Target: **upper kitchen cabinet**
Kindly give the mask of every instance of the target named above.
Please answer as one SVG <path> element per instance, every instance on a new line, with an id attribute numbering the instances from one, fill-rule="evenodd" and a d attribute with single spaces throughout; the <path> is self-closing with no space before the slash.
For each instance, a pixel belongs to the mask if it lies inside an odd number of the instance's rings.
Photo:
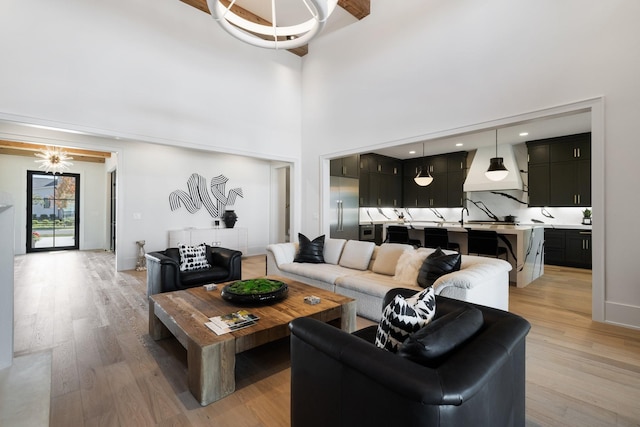
<path id="1" fill-rule="evenodd" d="M 457 207 L 462 206 L 463 196 L 463 187 L 466 171 L 466 151 L 407 160 L 404 162 L 403 197 L 403 207 L 428 207 L 432 208 Z M 413 179 L 421 169 L 424 169 L 430 173 L 433 178 L 433 182 L 425 187 L 418 186 Z"/>
<path id="2" fill-rule="evenodd" d="M 397 159 L 385 156 L 374 154 L 362 154 L 360 158 L 359 166 L 360 170 L 360 206 L 377 207 L 400 207 L 402 202 L 402 162 Z"/>
<path id="3" fill-rule="evenodd" d="M 447 155 L 447 183 L 448 187 L 447 194 L 447 207 L 463 207 L 464 198 L 463 187 L 466 176 L 467 168 L 466 169 L 467 156 L 468 152 L 456 152 Z"/>
<path id="4" fill-rule="evenodd" d="M 528 175 L 529 206 L 576 207 L 586 207 L 591 206 L 591 134 L 587 133 L 527 142 L 529 158 Z"/>
<path id="5" fill-rule="evenodd" d="M 336 159 L 330 160 L 330 176 L 357 178 L 359 177 L 360 164 L 359 159 L 360 155 L 354 155 Z"/>

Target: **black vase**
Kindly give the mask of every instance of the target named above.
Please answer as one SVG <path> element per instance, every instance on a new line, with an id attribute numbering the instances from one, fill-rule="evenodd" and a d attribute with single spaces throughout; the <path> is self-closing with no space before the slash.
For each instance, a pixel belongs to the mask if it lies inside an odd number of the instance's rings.
<path id="1" fill-rule="evenodd" d="M 225 224 L 226 228 L 233 228 L 238 218 L 234 210 L 226 210 L 222 217 L 222 219 Z"/>

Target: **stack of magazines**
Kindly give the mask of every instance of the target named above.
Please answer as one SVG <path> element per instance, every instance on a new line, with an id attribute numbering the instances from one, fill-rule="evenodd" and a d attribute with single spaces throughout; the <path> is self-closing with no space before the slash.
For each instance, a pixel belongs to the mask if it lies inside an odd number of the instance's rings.
<path id="1" fill-rule="evenodd" d="M 235 312 L 220 316 L 211 317 L 208 322 L 205 323 L 206 326 L 217 334 L 220 335 L 241 329 L 255 324 L 259 318 L 259 317 L 246 310 L 240 310 Z"/>

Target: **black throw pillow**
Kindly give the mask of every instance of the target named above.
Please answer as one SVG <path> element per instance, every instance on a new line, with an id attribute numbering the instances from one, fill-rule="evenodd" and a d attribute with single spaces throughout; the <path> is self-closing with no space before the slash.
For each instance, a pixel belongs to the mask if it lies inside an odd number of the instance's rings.
<path id="1" fill-rule="evenodd" d="M 461 262 L 461 254 L 457 253 L 449 255 L 445 254 L 439 246 L 436 250 L 425 259 L 420 269 L 418 276 L 418 283 L 421 287 L 425 288 L 433 285 L 436 280 L 443 275 L 460 270 Z"/>
<path id="2" fill-rule="evenodd" d="M 325 236 L 323 235 L 320 236 L 311 241 L 301 233 L 298 234 L 299 244 L 298 252 L 293 262 L 306 263 L 324 263 L 323 251 Z"/>
<path id="3" fill-rule="evenodd" d="M 483 326 L 483 316 L 480 310 L 469 305 L 465 306 L 440 317 L 410 335 L 405 340 L 398 348 L 398 354 L 415 362 L 434 369 L 443 362 L 455 349 L 459 347 L 476 333 Z"/>

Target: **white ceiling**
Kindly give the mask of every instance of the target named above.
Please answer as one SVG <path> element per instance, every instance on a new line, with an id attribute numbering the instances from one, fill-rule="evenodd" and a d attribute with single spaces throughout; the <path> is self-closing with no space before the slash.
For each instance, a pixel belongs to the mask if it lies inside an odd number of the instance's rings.
<path id="1" fill-rule="evenodd" d="M 590 112 L 580 113 L 519 123 L 499 128 L 498 133 L 498 144 L 517 144 L 529 141 L 579 133 L 591 131 Z M 495 127 L 493 129 L 436 139 L 429 140 L 424 143 L 424 155 L 433 155 L 459 151 L 470 151 L 482 147 L 495 145 L 496 141 Z M 381 149 L 377 149 L 371 152 L 400 159 L 419 157 L 423 156 L 423 141 L 400 145 Z M 519 136 L 524 132 L 528 132 L 527 136 Z M 456 144 L 463 144 L 457 147 Z M 416 151 L 412 155 L 411 151 Z"/>

